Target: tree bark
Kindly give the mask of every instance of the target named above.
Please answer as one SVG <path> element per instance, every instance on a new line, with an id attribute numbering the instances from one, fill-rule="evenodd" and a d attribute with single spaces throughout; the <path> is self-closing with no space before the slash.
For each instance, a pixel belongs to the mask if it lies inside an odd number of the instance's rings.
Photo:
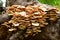
<path id="1" fill-rule="evenodd" d="M 22 6 L 32 5 L 39 4 L 38 0 L 7 0 L 7 6 L 16 5 L 14 4 L 19 5 L 24 5 Z"/>

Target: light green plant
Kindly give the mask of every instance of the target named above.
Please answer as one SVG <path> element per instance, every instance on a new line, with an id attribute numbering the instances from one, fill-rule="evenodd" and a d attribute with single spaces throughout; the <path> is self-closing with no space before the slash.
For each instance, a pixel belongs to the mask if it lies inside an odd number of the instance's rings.
<path id="1" fill-rule="evenodd" d="M 56 7 L 60 8 L 60 0 L 37 0 L 40 2 L 44 4 L 48 4 L 54 6 L 58 6 Z"/>

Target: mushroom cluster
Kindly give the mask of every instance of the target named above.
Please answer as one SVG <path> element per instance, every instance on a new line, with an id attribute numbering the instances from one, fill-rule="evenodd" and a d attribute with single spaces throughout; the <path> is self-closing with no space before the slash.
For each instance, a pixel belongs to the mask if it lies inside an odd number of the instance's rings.
<path id="1" fill-rule="evenodd" d="M 15 31 L 18 30 L 16 31 L 21 30 L 25 30 L 23 35 L 26 37 L 31 36 L 29 35 L 33 35 L 33 36 L 37 34 L 43 30 L 40 29 L 48 25 L 49 24 L 48 21 L 56 21 L 58 18 L 58 10 L 56 8 L 48 6 L 44 5 L 46 6 L 42 5 L 36 5 L 32 6 L 31 5 L 29 6 L 28 6 L 24 7 L 26 6 L 17 5 L 13 5 L 9 7 L 8 6 L 6 12 L 7 14 L 12 16 L 11 20 L 7 21 L 9 22 L 5 22 L 1 25 L 4 25 L 10 29 L 7 30 L 11 31 Z"/>

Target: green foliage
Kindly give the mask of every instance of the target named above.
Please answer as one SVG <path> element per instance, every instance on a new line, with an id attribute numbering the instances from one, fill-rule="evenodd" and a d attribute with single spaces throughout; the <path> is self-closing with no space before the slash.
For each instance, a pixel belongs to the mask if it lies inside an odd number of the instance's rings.
<path id="1" fill-rule="evenodd" d="M 40 2 L 44 4 L 48 4 L 54 6 L 58 6 L 56 7 L 60 8 L 60 0 L 39 0 Z"/>
<path id="2" fill-rule="evenodd" d="M 2 7 L 3 3 L 1 0 L 0 1 L 0 7 Z"/>

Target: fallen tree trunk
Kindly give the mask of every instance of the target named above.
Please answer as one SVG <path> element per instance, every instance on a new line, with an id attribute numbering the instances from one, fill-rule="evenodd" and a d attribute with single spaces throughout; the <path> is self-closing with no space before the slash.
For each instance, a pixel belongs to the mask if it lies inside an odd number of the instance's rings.
<path id="1" fill-rule="evenodd" d="M 7 0 L 7 6 L 16 5 L 20 5 L 24 6 L 31 5 L 35 5 L 40 4 L 38 0 Z"/>

